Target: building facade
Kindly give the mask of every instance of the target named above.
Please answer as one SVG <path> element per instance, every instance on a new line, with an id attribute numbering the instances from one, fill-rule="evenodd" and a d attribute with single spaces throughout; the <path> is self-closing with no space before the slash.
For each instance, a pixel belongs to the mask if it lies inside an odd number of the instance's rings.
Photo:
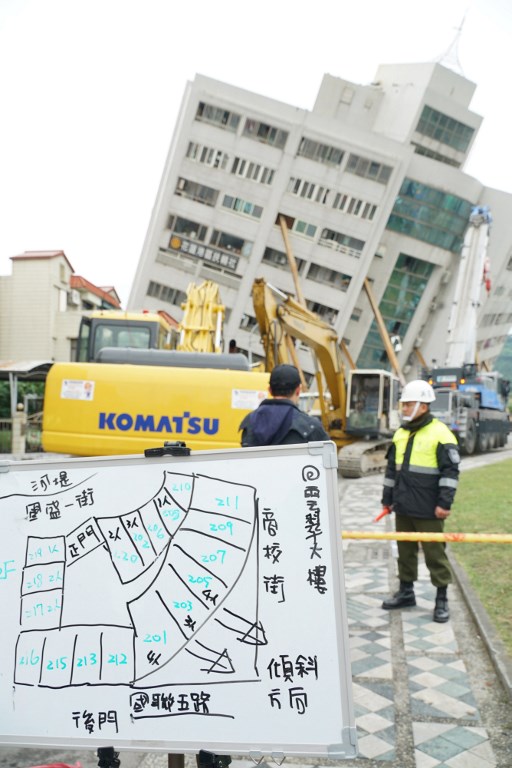
<path id="1" fill-rule="evenodd" d="M 482 119 L 468 108 L 476 86 L 440 63 L 380 66 L 373 84 L 362 86 L 326 74 L 311 112 L 199 75 L 187 85 L 127 308 L 165 309 L 179 319 L 188 284 L 206 279 L 217 281 L 226 310 L 225 339 L 235 339 L 238 347 L 258 359 L 263 353 L 252 306 L 251 291 L 255 278 L 262 277 L 284 292 L 295 293 L 278 219 L 285 216 L 307 306 L 330 323 L 359 367 L 389 367 L 363 283 L 368 278 L 390 335 L 396 337 L 399 361 L 408 379 L 415 376 L 422 364 L 442 365 L 446 356 L 447 328 L 461 257 L 461 247 L 473 206 L 489 206 L 494 219 L 488 250 L 492 279 L 490 292 L 482 286 L 478 309 L 477 358 L 491 369 L 512 324 L 512 232 L 506 222 L 512 215 L 512 195 L 486 187 L 463 171 Z M 307 355 L 302 356 L 305 370 L 311 370 Z"/>
<path id="2" fill-rule="evenodd" d="M 0 276 L 0 361 L 26 361 L 30 360 L 67 361 L 73 360 L 81 318 L 86 311 L 96 309 L 119 309 L 120 305 L 115 289 L 97 287 L 82 277 L 74 274 L 74 270 L 63 251 L 31 251 L 12 257 L 12 275 Z"/>

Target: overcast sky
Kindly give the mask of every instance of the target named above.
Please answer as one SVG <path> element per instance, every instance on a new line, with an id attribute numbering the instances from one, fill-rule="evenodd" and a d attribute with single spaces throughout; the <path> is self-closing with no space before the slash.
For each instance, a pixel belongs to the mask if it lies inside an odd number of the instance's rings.
<path id="1" fill-rule="evenodd" d="M 487 185 L 512 192 L 512 153 L 510 149 L 510 78 L 512 71 L 512 3 L 508 0 L 274 0 L 245 3 L 221 0 L 0 0 L 0 212 L 0 274 L 11 274 L 10 257 L 28 250 L 63 249 L 76 273 L 99 285 L 114 285 L 126 305 L 186 82 L 199 73 L 311 110 L 324 72 L 360 83 L 371 83 L 379 64 L 438 61 L 449 51 L 464 18 L 457 54 L 463 74 L 478 85 L 471 108 L 485 118 L 466 170 Z"/>

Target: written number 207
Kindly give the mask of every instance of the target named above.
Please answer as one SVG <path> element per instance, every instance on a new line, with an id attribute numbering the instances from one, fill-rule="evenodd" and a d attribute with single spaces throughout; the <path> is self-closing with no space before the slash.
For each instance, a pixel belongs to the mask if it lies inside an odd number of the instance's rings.
<path id="1" fill-rule="evenodd" d="M 215 552 L 201 555 L 201 561 L 205 563 L 219 561 L 220 563 L 224 563 L 225 556 L 226 554 L 226 550 L 219 549 Z"/>

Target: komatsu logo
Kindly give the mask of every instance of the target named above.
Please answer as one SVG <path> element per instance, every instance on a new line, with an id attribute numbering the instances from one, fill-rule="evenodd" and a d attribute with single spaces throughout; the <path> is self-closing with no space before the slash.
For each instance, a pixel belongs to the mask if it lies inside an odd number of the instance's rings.
<path id="1" fill-rule="evenodd" d="M 219 428 L 219 419 L 194 416 L 189 412 L 185 412 L 180 416 L 161 416 L 138 414 L 134 415 L 127 413 L 99 412 L 99 430 L 106 430 L 133 431 L 162 433 L 185 434 L 192 435 L 202 433 L 209 435 L 217 435 Z"/>

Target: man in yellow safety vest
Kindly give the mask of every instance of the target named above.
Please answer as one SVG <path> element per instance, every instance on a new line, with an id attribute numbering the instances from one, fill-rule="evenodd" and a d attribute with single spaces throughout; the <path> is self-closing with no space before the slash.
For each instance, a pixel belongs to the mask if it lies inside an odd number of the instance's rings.
<path id="1" fill-rule="evenodd" d="M 449 516 L 458 483 L 460 456 L 456 438 L 446 425 L 430 414 L 430 403 L 435 400 L 434 389 L 424 380 L 415 380 L 406 384 L 401 394 L 402 414 L 402 426 L 394 433 L 392 445 L 388 452 L 382 500 L 383 507 L 395 512 L 396 532 L 417 532 L 440 533 L 444 530 L 444 520 Z M 453 581 L 444 542 L 422 542 L 422 549 L 432 583 L 437 589 L 433 618 L 434 622 L 446 622 L 449 618 L 447 587 Z M 418 541 L 398 541 L 398 574 L 400 581 L 400 589 L 381 604 L 384 609 L 393 609 L 417 605 L 413 586 L 418 576 Z"/>

